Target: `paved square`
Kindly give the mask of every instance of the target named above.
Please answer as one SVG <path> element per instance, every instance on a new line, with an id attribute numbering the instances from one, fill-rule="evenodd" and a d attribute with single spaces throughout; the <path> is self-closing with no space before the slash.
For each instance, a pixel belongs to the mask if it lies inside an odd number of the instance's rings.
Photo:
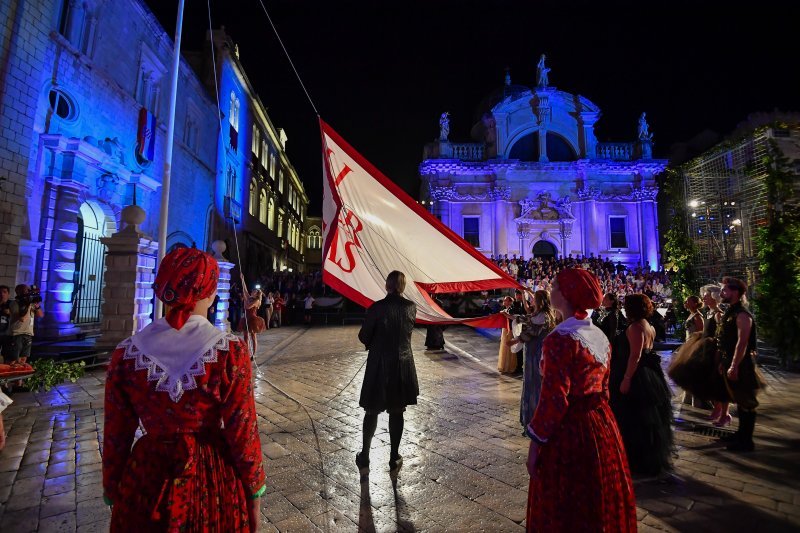
<path id="1" fill-rule="evenodd" d="M 415 331 L 413 343 L 421 393 L 418 405 L 408 408 L 401 453 L 406 460 L 394 488 L 388 472 L 389 444 L 386 415 L 381 415 L 371 454 L 372 471 L 362 484 L 353 461 L 361 439 L 361 410 L 357 404 L 366 353 L 357 340 L 358 327 L 286 328 L 264 332 L 256 362 L 256 399 L 269 488 L 262 502 L 262 531 L 522 531 L 529 480 L 524 465 L 529 441 L 521 436 L 519 417 L 520 379 L 496 373 L 497 342 L 467 327 L 447 329 L 448 353 L 424 353 L 424 329 Z M 800 422 L 793 414 L 800 405 L 800 376 L 766 371 L 770 388 L 764 396 L 756 434 L 757 452 L 745 455 L 728 454 L 715 443 L 713 427 L 702 421 L 704 413 L 674 402 L 680 411 L 676 439 L 679 446 L 675 476 L 665 480 L 637 480 L 636 489 L 640 530 L 676 531 L 796 531 L 800 526 Z M 110 511 L 102 502 L 101 453 L 104 371 L 94 371 L 74 384 L 65 384 L 45 394 L 15 394 L 15 404 L 5 412 L 8 446 L 0 455 L 0 532 L 53 531 L 107 531 Z"/>

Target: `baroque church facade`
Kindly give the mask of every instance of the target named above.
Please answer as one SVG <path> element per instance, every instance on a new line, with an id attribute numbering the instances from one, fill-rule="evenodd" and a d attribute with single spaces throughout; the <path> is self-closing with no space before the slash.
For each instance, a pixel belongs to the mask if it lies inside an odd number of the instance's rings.
<path id="1" fill-rule="evenodd" d="M 652 137 L 644 113 L 639 120 L 638 139 L 632 142 L 600 143 L 593 128 L 601 117 L 601 109 L 585 97 L 558 90 L 548 84 L 548 69 L 543 55 L 537 70 L 537 86 L 532 88 L 512 83 L 507 73 L 504 87 L 487 98 L 481 118 L 472 128 L 472 137 L 479 142 L 459 143 L 449 141 L 449 114 L 441 116 L 439 140 L 426 145 L 419 169 L 422 185 L 421 200 L 441 221 L 487 256 L 601 256 L 633 266 L 641 264 L 657 270 L 659 263 L 659 233 L 656 202 L 658 189 L 655 177 L 667 167 L 667 160 L 652 159 Z"/>

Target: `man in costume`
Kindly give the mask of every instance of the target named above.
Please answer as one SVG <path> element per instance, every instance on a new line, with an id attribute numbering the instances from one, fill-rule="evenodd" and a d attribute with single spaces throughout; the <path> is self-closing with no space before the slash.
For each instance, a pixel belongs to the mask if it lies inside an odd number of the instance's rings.
<path id="1" fill-rule="evenodd" d="M 742 280 L 727 276 L 723 281 L 721 293 L 722 302 L 730 305 L 722 318 L 722 324 L 718 331 L 718 346 L 721 357 L 721 371 L 730 394 L 737 406 L 739 425 L 737 433 L 723 439 L 728 442 L 727 450 L 738 452 L 748 452 L 754 449 L 753 435 L 756 419 L 757 393 L 760 386 L 755 364 L 756 350 L 756 325 L 752 314 L 745 306 L 747 286 Z"/>
<path id="2" fill-rule="evenodd" d="M 411 344 L 411 335 L 415 326 L 416 305 L 402 296 L 406 284 L 405 275 L 397 270 L 387 276 L 385 286 L 388 295 L 382 300 L 375 302 L 369 309 L 358 337 L 369 351 L 359 404 L 364 410 L 362 451 L 356 454 L 356 465 L 363 471 L 368 471 L 370 446 L 377 426 L 378 414 L 384 411 L 389 412 L 389 428 L 391 448 L 389 465 L 390 471 L 396 473 L 402 465 L 402 458 L 399 454 L 399 447 L 404 425 L 403 413 L 407 405 L 416 404 L 419 391 Z"/>

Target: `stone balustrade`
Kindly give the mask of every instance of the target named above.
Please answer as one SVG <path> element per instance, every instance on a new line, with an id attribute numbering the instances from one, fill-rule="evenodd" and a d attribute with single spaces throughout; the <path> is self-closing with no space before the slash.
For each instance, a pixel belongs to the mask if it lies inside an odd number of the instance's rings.
<path id="1" fill-rule="evenodd" d="M 597 143 L 597 157 L 600 159 L 605 159 L 623 161 L 630 161 L 634 159 L 634 143 L 630 142 L 609 142 L 605 143 Z"/>

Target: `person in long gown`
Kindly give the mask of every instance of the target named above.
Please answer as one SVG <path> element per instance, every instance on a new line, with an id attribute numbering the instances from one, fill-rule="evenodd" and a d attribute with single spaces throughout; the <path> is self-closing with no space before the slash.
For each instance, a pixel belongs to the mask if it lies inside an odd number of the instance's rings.
<path id="1" fill-rule="evenodd" d="M 180 248 L 168 254 L 160 264 L 154 285 L 155 294 L 169 308 L 165 318 L 160 318 L 120 344 L 111 357 L 105 389 L 105 418 L 103 448 L 103 488 L 107 503 L 112 505 L 111 532 L 209 531 L 247 532 L 257 530 L 260 499 L 266 488 L 247 346 L 237 337 L 217 329 L 204 318 L 216 295 L 219 267 L 213 256 L 192 248 Z M 136 441 L 137 426 L 144 434 Z"/>
<path id="2" fill-rule="evenodd" d="M 528 316 L 527 323 L 522 335 L 524 344 L 523 386 L 520 404 L 520 423 L 524 429 L 532 418 L 539 400 L 541 388 L 541 373 L 540 368 L 543 340 L 555 326 L 555 315 L 551 306 L 549 292 L 542 290 L 537 290 L 533 296 L 533 305 L 532 314 Z"/>
<path id="3" fill-rule="evenodd" d="M 721 287 L 715 283 L 701 288 L 702 301 L 708 309 L 703 331 L 692 334 L 674 355 L 668 371 L 669 378 L 695 400 L 714 403 L 714 408 L 709 418 L 718 427 L 728 426 L 732 420 L 729 411 L 730 397 L 719 369 L 720 359 L 717 346 L 716 332 L 721 320 L 722 314 L 719 304 L 721 297 Z"/>
<path id="4" fill-rule="evenodd" d="M 551 301 L 565 319 L 544 339 L 542 352 L 543 380 L 539 403 L 527 429 L 531 440 L 527 464 L 530 477 L 526 522 L 527 530 L 540 532 L 591 531 L 633 532 L 637 530 L 636 510 L 633 486 L 624 449 L 618 428 L 608 404 L 609 365 L 610 349 L 609 342 L 601 330 L 592 324 L 585 309 L 595 308 L 601 303 L 602 293 L 597 278 L 587 270 L 568 268 L 559 272 L 552 286 Z"/>
<path id="5" fill-rule="evenodd" d="M 694 333 L 704 331 L 704 323 L 702 315 L 700 311 L 701 305 L 701 301 L 699 297 L 695 295 L 690 295 L 684 303 L 684 306 L 690 313 L 684 324 L 685 328 L 685 338 L 687 339 Z"/>
<path id="6" fill-rule="evenodd" d="M 715 404 L 710 417 L 716 427 L 724 427 L 730 424 L 732 420 L 729 409 L 731 399 L 725 386 L 724 380 L 718 368 L 720 361 L 719 353 L 717 349 L 716 336 L 718 328 L 722 321 L 723 312 L 719 306 L 721 299 L 721 288 L 719 284 L 710 284 L 701 288 L 702 301 L 708 310 L 704 327 L 703 336 L 707 341 L 706 347 L 707 353 L 704 358 L 711 362 L 707 397 Z"/>
<path id="7" fill-rule="evenodd" d="M 506 317 L 507 323 L 506 327 L 502 329 L 498 354 L 498 361 L 497 368 L 500 373 L 513 373 L 516 368 L 516 355 L 510 351 L 510 344 L 513 339 L 511 328 L 511 321 L 508 317 L 513 304 L 513 300 L 510 296 L 503 297 L 503 307 L 501 311 Z"/>
<path id="8" fill-rule="evenodd" d="M 657 476 L 672 470 L 671 458 L 674 448 L 673 443 L 671 393 L 660 364 L 660 357 L 653 349 L 655 331 L 646 319 L 653 311 L 653 304 L 645 294 L 632 294 L 625 297 L 624 306 L 629 325 L 623 334 L 619 335 L 615 341 L 616 345 L 611 370 L 611 406 L 623 438 L 631 470 L 635 474 L 645 476 Z"/>
<path id="9" fill-rule="evenodd" d="M 263 332 L 267 329 L 265 320 L 258 315 L 263 299 L 263 293 L 258 289 L 248 292 L 244 279 L 242 277 L 242 284 L 244 288 L 243 302 L 245 309 L 245 316 L 240 320 L 239 329 L 247 335 L 248 344 L 251 350 L 251 357 L 254 357 L 257 351 L 258 341 L 257 335 Z"/>

